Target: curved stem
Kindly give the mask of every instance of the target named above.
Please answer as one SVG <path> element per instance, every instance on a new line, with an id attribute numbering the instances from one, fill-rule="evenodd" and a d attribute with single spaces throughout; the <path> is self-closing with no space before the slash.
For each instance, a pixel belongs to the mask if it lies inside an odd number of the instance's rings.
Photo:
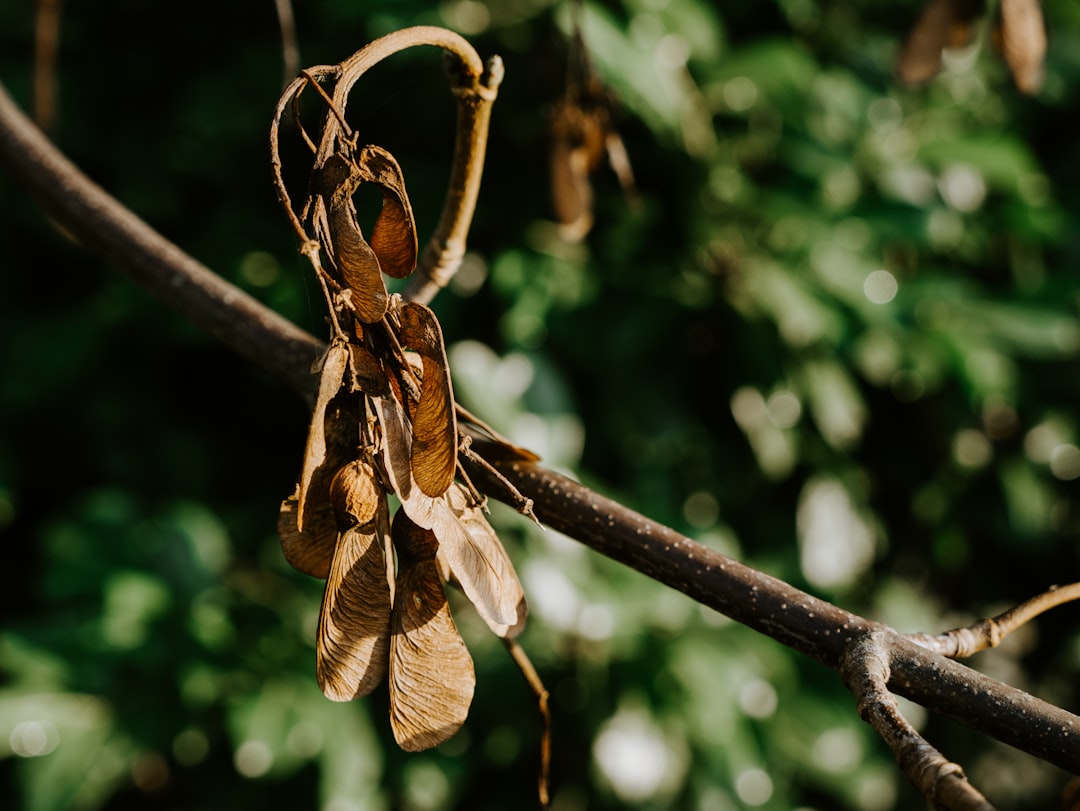
<path id="1" fill-rule="evenodd" d="M 494 56 L 485 65 L 469 42 L 454 32 L 434 26 L 416 26 L 391 33 L 370 43 L 337 66 L 312 68 L 289 84 L 279 99 L 270 131 L 271 158 L 275 187 L 292 226 L 303 243 L 310 239 L 293 208 L 283 181 L 279 149 L 279 124 L 287 105 L 298 97 L 308 82 L 333 75 L 337 78 L 315 156 L 314 167 L 319 168 L 337 148 L 340 140 L 349 135 L 345 115 L 348 98 L 355 84 L 367 71 L 386 58 L 411 47 L 433 46 L 442 48 L 447 54 L 452 93 L 456 96 L 458 109 L 452 169 L 440 219 L 420 258 L 417 269 L 404 291 L 404 297 L 426 304 L 449 282 L 462 260 L 478 197 L 484 163 L 491 110 L 504 74 L 501 58 Z"/>
<path id="2" fill-rule="evenodd" d="M 503 76 L 503 66 L 499 57 L 492 57 L 484 73 L 470 84 L 460 84 L 454 89 L 458 99 L 458 117 L 452 173 L 440 221 L 403 293 L 406 298 L 426 304 L 445 286 L 457 271 L 465 254 L 467 234 L 471 226 L 482 177 L 492 106 Z"/>
<path id="3" fill-rule="evenodd" d="M 908 638 L 920 645 L 943 655 L 955 658 L 964 658 L 989 648 L 997 647 L 1008 634 L 1047 611 L 1072 601 L 1080 600 L 1080 583 L 1073 583 L 1062 586 L 1056 586 L 992 618 L 984 618 L 968 626 L 951 630 L 941 634 L 929 634 L 919 633 L 907 634 Z"/>
<path id="4" fill-rule="evenodd" d="M 333 93 L 333 105 L 344 116 L 348 98 L 355 83 L 369 70 L 383 60 L 401 51 L 418 46 L 438 46 L 458 60 L 464 75 L 478 79 L 484 73 L 484 65 L 478 54 L 469 42 L 459 35 L 446 29 L 434 26 L 415 26 L 390 33 L 370 43 L 339 64 L 340 76 Z M 340 132 L 337 124 L 329 123 L 324 130 L 315 164 L 319 167 L 332 152 Z"/>

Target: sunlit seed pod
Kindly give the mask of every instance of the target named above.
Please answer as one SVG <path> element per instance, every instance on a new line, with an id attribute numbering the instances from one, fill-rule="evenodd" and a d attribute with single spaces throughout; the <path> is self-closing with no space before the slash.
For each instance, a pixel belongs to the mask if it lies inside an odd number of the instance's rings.
<path id="1" fill-rule="evenodd" d="M 377 256 L 364 238 L 356 222 L 353 204 L 350 200 L 329 212 L 329 222 L 333 239 L 335 261 L 344 283 L 348 286 L 350 293 L 349 302 L 358 319 L 366 323 L 373 323 L 384 317 L 388 304 L 388 297 Z"/>
<path id="2" fill-rule="evenodd" d="M 383 539 L 376 521 L 363 526 L 355 526 L 341 533 L 338 539 L 321 607 L 317 640 L 317 680 L 324 694 L 332 700 L 347 701 L 370 693 L 385 675 L 388 665 L 391 601 L 391 591 L 387 581 Z"/>
<path id="3" fill-rule="evenodd" d="M 439 542 L 439 554 L 446 562 L 454 578 L 491 630 L 499 637 L 514 637 L 523 630 L 527 616 L 527 607 L 523 590 L 513 565 L 497 535 L 485 516 L 480 505 L 472 503 L 469 490 L 456 481 L 448 490 L 445 498 L 446 510 L 439 510 L 432 529 Z"/>
<path id="4" fill-rule="evenodd" d="M 382 272 L 392 277 L 402 279 L 410 275 L 416 267 L 418 246 L 414 217 L 406 191 L 403 174 L 397 162 L 389 152 L 379 146 L 367 145 L 360 152 L 357 162 L 363 179 L 378 186 L 383 196 L 382 208 L 373 228 L 370 244 L 379 261 Z"/>
<path id="5" fill-rule="evenodd" d="M 1026 94 L 1035 94 L 1042 86 L 1047 39 L 1045 24 L 1039 0 L 1001 0 L 998 10 L 993 40 L 1010 71 L 1017 89 Z"/>
<path id="6" fill-rule="evenodd" d="M 435 514 L 441 504 L 445 507 L 442 497 L 436 498 L 425 494 L 417 485 L 413 477 L 411 456 L 412 432 L 403 407 L 395 395 L 382 398 L 372 398 L 372 403 L 377 415 L 382 437 L 381 446 L 381 462 L 390 486 L 401 502 L 402 507 L 413 521 L 422 527 L 430 528 L 435 520 Z"/>
<path id="7" fill-rule="evenodd" d="M 438 745 L 454 735 L 466 720 L 475 688 L 475 675 L 471 657 L 451 617 L 435 559 L 437 544 L 431 532 L 418 526 L 400 509 L 394 518 L 392 532 L 398 556 L 399 568 L 391 625 L 389 676 L 391 725 L 396 741 L 405 751 L 421 751 Z"/>
<path id="8" fill-rule="evenodd" d="M 364 237 L 357 220 L 352 196 L 361 181 L 360 171 L 355 165 L 339 154 L 328 157 L 319 172 L 319 184 L 325 208 L 326 240 L 330 243 L 321 247 L 331 256 L 343 283 L 348 287 L 350 305 L 359 320 L 366 323 L 372 323 L 382 318 L 388 306 L 389 298 L 383 281 L 378 257 Z"/>
<path id="9" fill-rule="evenodd" d="M 385 499 L 385 493 L 378 483 L 374 469 L 367 461 L 356 459 L 341 468 L 333 479 L 330 488 L 330 494 L 339 526 L 343 529 L 353 525 L 366 525 L 374 519 L 380 499 Z"/>
<path id="10" fill-rule="evenodd" d="M 412 474 L 420 490 L 433 498 L 442 495 L 454 479 L 457 461 L 457 439 L 455 410 L 449 370 L 440 326 L 433 312 L 422 304 L 407 302 L 401 307 L 401 341 L 420 356 L 423 367 L 421 397 L 415 408 L 410 411 L 413 433 L 411 453 Z"/>

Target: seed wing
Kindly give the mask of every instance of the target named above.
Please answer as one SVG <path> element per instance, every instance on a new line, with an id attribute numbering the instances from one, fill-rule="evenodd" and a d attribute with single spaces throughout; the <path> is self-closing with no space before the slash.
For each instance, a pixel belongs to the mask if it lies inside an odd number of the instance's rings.
<path id="1" fill-rule="evenodd" d="M 475 677 L 472 660 L 450 614 L 435 560 L 436 541 L 430 531 L 419 528 L 401 511 L 394 518 L 393 535 L 400 562 L 391 626 L 389 691 L 391 724 L 396 741 L 405 751 L 420 751 L 439 745 L 457 732 L 466 719 L 475 687 Z"/>
<path id="2" fill-rule="evenodd" d="M 412 521 L 424 528 L 430 528 L 434 520 L 435 505 L 439 500 L 427 495 L 417 486 L 412 474 L 412 429 L 401 405 L 394 395 L 381 398 L 372 398 L 382 432 L 382 453 L 383 465 L 392 488 L 401 501 L 402 507 Z"/>
<path id="3" fill-rule="evenodd" d="M 370 693 L 386 673 L 388 660 L 391 602 L 382 538 L 374 522 L 364 527 L 355 526 L 340 533 L 325 591 L 320 615 L 317 642 L 317 679 L 324 694 L 334 701 L 347 701 Z"/>
<path id="4" fill-rule="evenodd" d="M 366 240 L 357 222 L 352 196 L 360 182 L 360 173 L 356 166 L 338 154 L 328 157 L 320 172 L 320 183 L 326 209 L 325 218 L 327 246 L 342 280 L 351 292 L 352 306 L 358 318 L 365 323 L 372 323 L 381 319 L 387 310 L 389 299 L 382 277 L 378 256 Z"/>
<path id="5" fill-rule="evenodd" d="M 419 355 L 422 361 L 423 369 L 420 401 L 411 413 L 413 432 L 411 455 L 412 474 L 417 485 L 426 495 L 437 497 L 446 492 L 456 473 L 457 436 L 452 387 L 440 326 L 433 312 L 425 306 L 414 302 L 406 302 L 401 309 L 401 341 Z"/>
<path id="6" fill-rule="evenodd" d="M 454 578 L 494 633 L 501 637 L 515 637 L 523 628 L 528 613 L 522 587 L 507 553 L 478 505 L 471 505 L 466 487 L 456 483 L 448 490 L 445 504 L 441 502 L 433 528 L 439 543 L 439 553 L 447 563 Z"/>
<path id="7" fill-rule="evenodd" d="M 377 256 L 382 271 L 392 277 L 402 279 L 410 275 L 416 267 L 418 247 L 414 217 L 406 191 L 402 172 L 397 162 L 389 152 L 377 146 L 367 145 L 360 152 L 358 163 L 363 179 L 379 186 L 383 196 L 382 208 L 373 228 L 370 246 Z"/>

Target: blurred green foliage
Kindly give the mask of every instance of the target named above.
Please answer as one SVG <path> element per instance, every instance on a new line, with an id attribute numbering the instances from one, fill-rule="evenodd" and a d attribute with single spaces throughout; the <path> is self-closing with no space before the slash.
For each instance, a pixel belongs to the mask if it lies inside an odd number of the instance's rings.
<path id="1" fill-rule="evenodd" d="M 1068 124 L 1080 90 L 1080 10 L 1064 0 L 1044 2 L 1051 33 L 1045 87 L 1036 99 L 1019 96 L 986 42 L 949 57 L 944 74 L 923 90 L 899 89 L 890 68 L 918 2 L 607 0 L 584 5 L 584 38 L 597 70 L 622 101 L 617 119 L 641 192 L 633 205 L 609 172 L 595 175 L 596 227 L 580 246 L 559 240 L 548 201 L 546 113 L 564 91 L 570 6 L 547 0 L 323 0 L 295 5 L 303 64 L 334 63 L 388 30 L 419 23 L 451 26 L 506 62 L 477 217 L 463 274 L 437 301 L 462 402 L 555 467 L 702 541 L 900 630 L 942 630 L 1019 601 L 1080 570 L 1076 402 L 1080 401 L 1080 156 Z M 478 690 L 467 728 L 439 750 L 406 757 L 389 737 L 384 693 L 346 706 L 325 701 L 315 685 L 313 639 L 322 585 L 286 567 L 275 541 L 276 509 L 296 475 L 308 419 L 299 398 L 198 334 L 107 266 L 58 235 L 22 191 L 0 176 L 4 270 L 0 277 L 0 528 L 7 553 L 0 596 L 0 807 L 39 811 L 145 808 L 491 809 L 532 803 L 539 727 L 529 692 L 502 649 L 463 603 L 454 612 L 477 663 Z M 495 516 L 530 597 L 533 618 L 522 639 L 553 695 L 555 808 L 884 809 L 921 806 L 832 673 L 496 505 Z M 272 195 L 265 138 L 281 82 L 280 41 L 273 5 L 123 3 L 63 9 L 56 141 L 91 176 L 183 248 L 307 329 L 324 333 L 320 298 Z M 423 237 L 435 225 L 448 172 L 454 109 L 433 52 L 395 57 L 360 84 L 349 112 L 362 137 L 393 150 L 405 172 Z M 1075 711 L 1080 704 L 1080 642 L 1075 609 L 1065 608 L 976 660 L 978 667 Z M 1066 778 L 1056 770 L 908 706 L 912 719 L 1004 809 L 1049 806 Z M 0 76 L 24 105 L 30 98 L 33 16 L 30 4 L 0 4 Z"/>

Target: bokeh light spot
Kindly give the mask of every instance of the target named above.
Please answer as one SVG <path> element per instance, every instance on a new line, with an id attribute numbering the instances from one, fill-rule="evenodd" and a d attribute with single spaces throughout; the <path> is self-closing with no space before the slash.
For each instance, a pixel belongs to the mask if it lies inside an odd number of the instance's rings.
<path id="1" fill-rule="evenodd" d="M 258 740 L 248 740 L 241 744 L 234 753 L 234 766 L 239 774 L 249 778 L 256 778 L 265 775 L 271 768 L 274 758 L 272 750 L 265 742 Z"/>
<path id="2" fill-rule="evenodd" d="M 753 107 L 757 100 L 758 94 L 756 84 L 749 78 L 740 76 L 729 80 L 724 84 L 722 94 L 723 101 L 729 109 L 735 112 L 743 112 Z"/>
<path id="3" fill-rule="evenodd" d="M 761 769 L 754 768 L 743 771 L 735 778 L 735 791 L 741 801 L 747 805 L 755 807 L 766 804 L 772 797 L 774 789 L 771 778 L 768 773 Z"/>
<path id="4" fill-rule="evenodd" d="M 982 175 L 973 167 L 961 164 L 949 167 L 942 174 L 938 181 L 939 190 L 946 204 L 955 210 L 964 213 L 973 212 L 981 206 L 986 196 L 986 186 Z"/>
<path id="5" fill-rule="evenodd" d="M 760 678 L 754 678 L 745 682 L 740 690 L 738 699 L 740 707 L 745 714 L 755 719 L 764 719 L 773 715 L 778 705 L 778 695 L 772 684 Z"/>
<path id="6" fill-rule="evenodd" d="M 898 282 L 894 275 L 887 270 L 881 269 L 874 271 L 867 276 L 863 286 L 864 294 L 869 301 L 878 304 L 884 304 L 893 300 L 898 292 Z"/>
<path id="7" fill-rule="evenodd" d="M 769 396 L 766 406 L 768 416 L 776 427 L 784 429 L 792 427 L 798 423 L 802 413 L 802 405 L 799 397 L 789 390 L 778 390 Z"/>
<path id="8" fill-rule="evenodd" d="M 1051 471 L 1056 478 L 1063 480 L 1072 480 L 1080 477 L 1080 448 L 1072 444 L 1063 444 L 1057 446 L 1051 453 L 1049 461 Z"/>
<path id="9" fill-rule="evenodd" d="M 993 447 L 984 433 L 974 429 L 965 429 L 958 432 L 953 439 L 952 450 L 954 460 L 962 467 L 975 469 L 984 467 L 990 462 L 993 456 Z"/>
<path id="10" fill-rule="evenodd" d="M 9 744 L 13 753 L 21 757 L 36 757 L 50 754 L 59 744 L 60 738 L 59 733 L 54 724 L 47 720 L 33 720 L 22 722 L 16 725 L 9 736 Z"/>

